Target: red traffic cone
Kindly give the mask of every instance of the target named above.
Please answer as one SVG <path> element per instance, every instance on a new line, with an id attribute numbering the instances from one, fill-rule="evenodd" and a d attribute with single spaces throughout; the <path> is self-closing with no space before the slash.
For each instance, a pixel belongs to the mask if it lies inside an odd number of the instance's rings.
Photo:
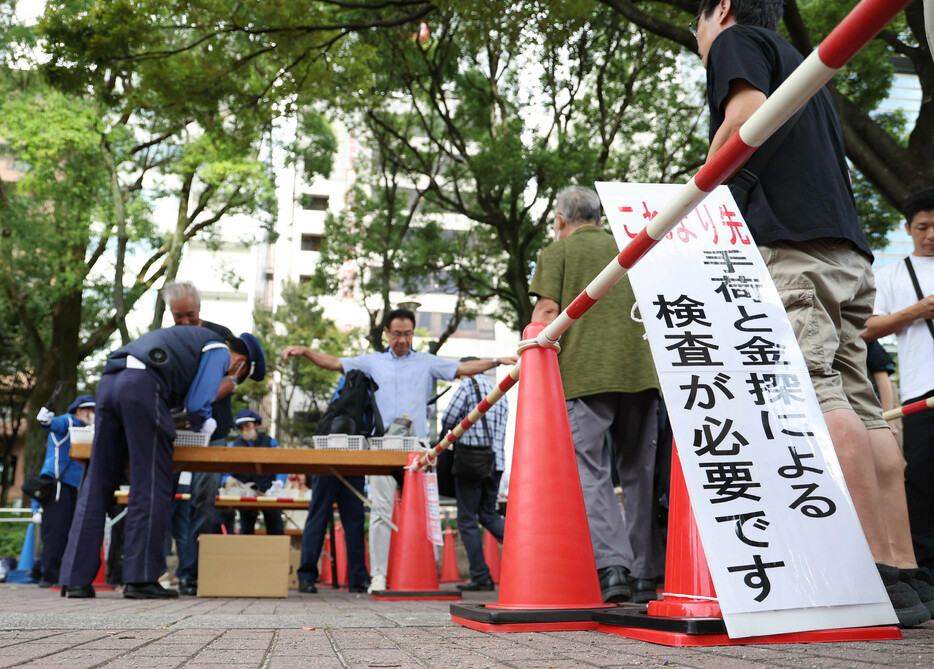
<path id="1" fill-rule="evenodd" d="M 591 616 L 593 609 L 609 607 L 602 599 L 555 349 L 531 347 L 521 353 L 522 374 L 519 385 L 516 436 L 501 568 L 501 579 L 498 603 L 478 606 L 451 605 L 452 621 L 482 631 L 549 631 L 596 629 Z M 540 323 L 532 323 L 523 334 L 524 339 L 535 338 L 545 327 Z"/>
<path id="2" fill-rule="evenodd" d="M 114 586 L 108 584 L 106 580 L 106 560 L 104 548 L 104 544 L 102 543 L 100 554 L 101 557 L 99 569 L 92 584 L 95 590 L 114 590 Z"/>
<path id="3" fill-rule="evenodd" d="M 677 449 L 673 443 L 671 470 L 668 544 L 666 557 L 665 592 L 662 600 L 648 602 L 648 615 L 620 610 L 593 614 L 600 632 L 671 646 L 705 646 L 777 643 L 798 643 L 901 639 L 902 635 L 897 627 L 873 627 L 821 630 L 731 639 L 727 634 L 691 506 Z"/>
<path id="4" fill-rule="evenodd" d="M 440 583 L 456 583 L 462 581 L 458 567 L 456 552 L 453 536 L 456 531 L 446 526 L 443 531 L 444 539 Z"/>
<path id="5" fill-rule="evenodd" d="M 347 554 L 344 531 L 341 523 L 335 523 L 335 559 L 337 564 L 338 578 L 338 585 L 344 588 L 348 583 L 348 569 Z"/>
<path id="6" fill-rule="evenodd" d="M 434 600 L 461 599 L 461 593 L 440 589 L 434 547 L 428 538 L 426 512 L 424 472 L 406 469 L 398 526 L 399 530 L 393 537 L 388 582 L 391 589 L 371 593 L 374 599 L 387 601 L 429 599 Z M 409 468 L 419 460 L 419 453 L 410 453 L 408 459 Z"/>
<path id="7" fill-rule="evenodd" d="M 333 570 L 332 563 L 332 555 L 334 554 L 331 547 L 331 540 L 330 535 L 327 535 L 324 541 L 318 580 L 321 585 L 332 585 L 333 581 L 332 574 Z"/>
<path id="8" fill-rule="evenodd" d="M 387 585 L 391 585 L 390 580 L 390 576 L 392 573 L 392 567 L 395 555 L 399 546 L 397 539 L 397 531 L 392 531 L 390 539 L 390 546 L 386 569 Z M 401 499 L 398 488 L 395 493 L 392 518 L 392 522 L 398 529 L 400 515 Z"/>
<path id="9" fill-rule="evenodd" d="M 500 584 L 501 563 L 501 559 L 499 543 L 487 529 L 485 532 L 484 555 L 484 559 L 487 564 L 493 583 Z"/>

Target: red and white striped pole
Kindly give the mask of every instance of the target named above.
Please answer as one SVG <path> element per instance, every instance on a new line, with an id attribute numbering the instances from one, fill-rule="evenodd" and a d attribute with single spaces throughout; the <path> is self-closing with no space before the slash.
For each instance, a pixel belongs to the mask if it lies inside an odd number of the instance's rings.
<path id="1" fill-rule="evenodd" d="M 434 464 L 438 455 L 456 441 L 468 429 L 480 419 L 519 379 L 520 367 L 518 362 L 510 371 L 508 376 L 503 379 L 476 407 L 435 446 L 424 453 L 416 464 L 416 470 L 428 464 Z"/>
<path id="2" fill-rule="evenodd" d="M 883 412 L 883 417 L 886 421 L 900 418 L 922 412 L 927 410 L 934 409 L 934 397 L 924 399 Z"/>
<path id="3" fill-rule="evenodd" d="M 658 213 L 638 235 L 617 255 L 569 306 L 537 336 L 537 345 L 545 347 L 554 347 L 560 336 L 614 285 L 652 248 L 716 188 L 748 161 L 752 154 L 819 90 L 859 51 L 912 0 L 862 0 L 766 101 Z M 469 418 L 479 411 L 479 406 L 457 428 L 419 460 L 416 466 L 421 467 L 431 461 L 476 421 Z M 518 364 L 509 374 L 518 381 Z"/>

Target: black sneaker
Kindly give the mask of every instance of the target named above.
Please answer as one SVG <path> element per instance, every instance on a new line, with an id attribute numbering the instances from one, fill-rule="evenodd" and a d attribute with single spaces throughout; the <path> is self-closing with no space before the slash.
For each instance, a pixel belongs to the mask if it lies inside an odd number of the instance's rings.
<path id="1" fill-rule="evenodd" d="M 184 596 L 197 596 L 197 581 L 180 581 L 178 589 L 179 595 Z"/>
<path id="2" fill-rule="evenodd" d="M 167 589 L 156 582 L 146 582 L 142 583 L 130 583 L 125 585 L 123 593 L 124 598 L 133 599 L 175 599 L 179 597 L 179 593 L 175 590 Z"/>
<path id="3" fill-rule="evenodd" d="M 921 624 L 931 619 L 931 614 L 921 601 L 918 595 L 908 582 L 907 576 L 903 577 L 897 567 L 876 563 L 876 565 L 901 627 L 909 627 Z"/>
<path id="4" fill-rule="evenodd" d="M 347 587 L 350 593 L 366 593 L 368 589 L 369 585 L 355 585 Z"/>
<path id="5" fill-rule="evenodd" d="M 317 589 L 314 583 L 310 581 L 300 581 L 298 589 L 300 593 L 317 593 Z"/>
<path id="6" fill-rule="evenodd" d="M 908 583 L 917 594 L 920 600 L 928 610 L 930 614 L 934 617 L 934 576 L 928 568 L 916 568 L 900 570 L 903 581 L 906 577 Z"/>

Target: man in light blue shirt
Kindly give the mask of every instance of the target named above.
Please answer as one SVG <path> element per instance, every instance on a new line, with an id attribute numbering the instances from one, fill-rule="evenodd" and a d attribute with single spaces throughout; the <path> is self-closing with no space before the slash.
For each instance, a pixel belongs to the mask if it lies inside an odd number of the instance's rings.
<path id="1" fill-rule="evenodd" d="M 353 357 L 340 358 L 311 350 L 303 346 L 288 346 L 282 353 L 284 359 L 296 356 L 305 357 L 321 368 L 345 373 L 354 369 L 362 371 L 372 378 L 379 387 L 374 396 L 385 426 L 406 415 L 413 423 L 415 435 L 420 438 L 428 438 L 427 408 L 434 380 L 451 380 L 456 377 L 475 375 L 502 364 L 515 364 L 517 357 L 496 358 L 463 362 L 448 361 L 431 354 L 413 351 L 412 346 L 416 319 L 414 313 L 405 309 L 396 309 L 386 314 L 383 331 L 389 343 L 388 349 L 382 352 Z M 391 534 L 391 530 L 385 519 L 391 518 L 396 486 L 393 477 L 369 477 L 371 501 L 370 530 L 370 563 L 372 574 L 371 591 L 384 590 Z"/>

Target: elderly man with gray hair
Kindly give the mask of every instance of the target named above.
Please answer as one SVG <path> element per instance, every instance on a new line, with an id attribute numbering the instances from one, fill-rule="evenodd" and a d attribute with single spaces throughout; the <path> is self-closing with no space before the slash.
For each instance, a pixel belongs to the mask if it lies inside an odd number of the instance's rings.
<path id="1" fill-rule="evenodd" d="M 655 598 L 656 577 L 664 573 L 664 546 L 652 512 L 659 385 L 649 347 L 643 336 L 643 328 L 630 317 L 635 298 L 626 276 L 563 335 L 558 360 L 602 593 L 605 601 L 648 601 Z M 575 187 L 559 192 L 555 210 L 554 243 L 540 253 L 529 292 L 538 298 L 531 320 L 549 324 L 619 252 L 612 236 L 602 228 L 599 196 L 589 188 Z M 615 496 L 612 479 L 614 466 L 624 491 L 626 511 L 624 520 Z M 612 441 L 612 462 L 607 437 Z"/>

